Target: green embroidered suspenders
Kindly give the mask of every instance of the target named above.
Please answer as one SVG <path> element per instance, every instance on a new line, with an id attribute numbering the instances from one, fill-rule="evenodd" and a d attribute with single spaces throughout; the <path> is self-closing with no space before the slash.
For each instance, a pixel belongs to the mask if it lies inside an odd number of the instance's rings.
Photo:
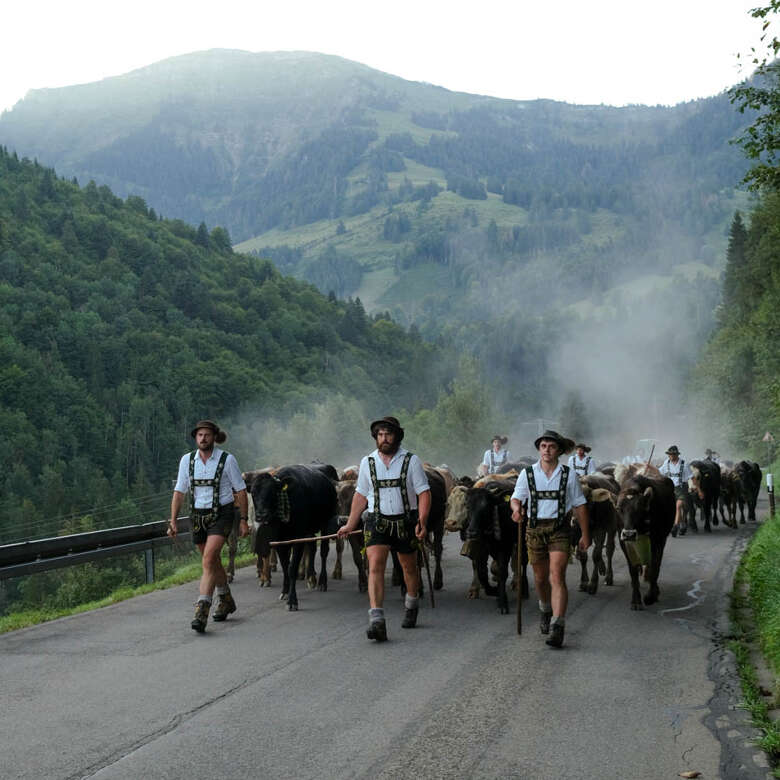
<path id="1" fill-rule="evenodd" d="M 410 519 L 412 511 L 410 507 L 408 493 L 406 487 L 409 464 L 413 453 L 407 452 L 402 463 L 400 477 L 393 479 L 377 479 L 376 464 L 373 457 L 368 457 L 368 463 L 373 490 L 374 504 L 374 515 L 376 519 L 375 529 L 380 533 L 395 532 L 400 540 L 407 537 L 406 524 Z M 404 511 L 402 516 L 388 516 L 380 514 L 380 488 L 400 488 Z"/>
<path id="2" fill-rule="evenodd" d="M 530 528 L 537 528 L 538 502 L 542 500 L 556 500 L 558 505 L 556 517 L 548 520 L 554 520 L 554 529 L 563 526 L 566 506 L 566 488 L 570 471 L 567 466 L 561 465 L 561 473 L 559 486 L 558 490 L 537 491 L 532 465 L 526 468 L 526 472 L 530 497 L 529 504 L 528 522 Z M 546 517 L 542 522 L 547 522 Z"/>

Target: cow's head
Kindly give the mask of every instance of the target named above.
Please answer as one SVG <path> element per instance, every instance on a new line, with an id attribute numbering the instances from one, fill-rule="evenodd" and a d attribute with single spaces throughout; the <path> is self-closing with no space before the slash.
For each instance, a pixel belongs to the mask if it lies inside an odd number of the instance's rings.
<path id="1" fill-rule="evenodd" d="M 636 479 L 629 479 L 623 486 L 618 497 L 617 506 L 618 516 L 622 526 L 621 535 L 621 541 L 635 541 L 638 535 L 644 535 L 650 532 L 651 507 L 654 499 L 654 492 L 652 486 L 644 484 Z"/>
<path id="2" fill-rule="evenodd" d="M 288 491 L 290 484 L 289 478 L 281 479 L 271 473 L 264 473 L 257 476 L 253 481 L 251 491 L 258 526 L 273 529 L 277 528 L 281 523 L 289 522 L 289 496 Z"/>
<path id="3" fill-rule="evenodd" d="M 445 520 L 445 529 L 451 532 L 456 532 L 465 529 L 468 523 L 467 495 L 469 488 L 465 486 L 455 485 L 447 499 L 447 508 Z"/>
<path id="4" fill-rule="evenodd" d="M 746 495 L 750 494 L 753 488 L 753 471 L 750 463 L 744 460 L 737 463 L 734 469 L 739 481 L 741 488 Z"/>
<path id="5" fill-rule="evenodd" d="M 336 485 L 336 489 L 338 506 L 338 511 L 340 516 L 346 516 L 350 515 L 351 505 L 354 497 L 356 485 L 356 481 L 350 480 L 343 480 Z"/>
<path id="6" fill-rule="evenodd" d="M 709 478 L 709 474 L 705 473 L 703 474 L 701 470 L 696 466 L 691 466 L 692 475 L 688 482 L 689 491 L 696 493 L 701 500 L 704 500 L 703 481 Z"/>
<path id="7" fill-rule="evenodd" d="M 466 497 L 467 512 L 469 525 L 482 533 L 493 529 L 495 514 L 502 497 L 486 488 L 475 487 L 467 492 Z"/>

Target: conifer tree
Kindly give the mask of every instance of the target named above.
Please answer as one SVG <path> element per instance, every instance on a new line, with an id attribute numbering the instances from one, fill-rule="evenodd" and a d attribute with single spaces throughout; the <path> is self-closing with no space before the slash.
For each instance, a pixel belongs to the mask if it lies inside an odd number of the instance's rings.
<path id="1" fill-rule="evenodd" d="M 745 267 L 747 259 L 746 249 L 747 245 L 747 232 L 741 214 L 737 210 L 731 224 L 727 254 L 727 262 L 724 274 L 723 289 L 723 297 L 724 315 L 727 315 L 734 306 L 739 304 L 740 292 L 739 288 L 740 276 Z"/>

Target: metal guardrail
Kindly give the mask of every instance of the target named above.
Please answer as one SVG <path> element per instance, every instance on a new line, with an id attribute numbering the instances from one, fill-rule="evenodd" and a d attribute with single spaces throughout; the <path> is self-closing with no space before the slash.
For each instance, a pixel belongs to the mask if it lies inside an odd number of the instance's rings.
<path id="1" fill-rule="evenodd" d="M 150 523 L 21 542 L 0 546 L 0 580 L 22 576 L 135 552 L 145 552 L 146 582 L 154 582 L 154 550 L 174 544 L 174 540 L 167 536 L 167 521 L 156 521 Z M 191 537 L 191 527 L 189 515 L 177 518 L 178 533 L 175 541 L 189 541 Z"/>

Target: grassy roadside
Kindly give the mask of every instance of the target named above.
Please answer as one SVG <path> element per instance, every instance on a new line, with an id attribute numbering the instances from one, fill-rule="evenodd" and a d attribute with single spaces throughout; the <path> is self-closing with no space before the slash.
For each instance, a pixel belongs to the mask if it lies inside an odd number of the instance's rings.
<path id="1" fill-rule="evenodd" d="M 201 564 L 197 562 L 180 567 L 172 574 L 153 583 L 136 586 L 126 586 L 118 588 L 99 600 L 81 604 L 73 607 L 58 609 L 38 609 L 21 611 L 0 617 L 0 634 L 16 630 L 63 617 L 101 608 L 139 595 L 180 585 L 201 578 Z M 236 556 L 236 568 L 255 563 L 255 555 L 250 553 Z"/>
<path id="2" fill-rule="evenodd" d="M 780 778 L 780 719 L 770 717 L 772 712 L 780 707 L 780 565 L 780 513 L 773 518 L 766 520 L 757 531 L 744 555 L 736 573 L 732 595 L 732 620 L 735 638 L 729 645 L 735 655 L 741 680 L 745 707 L 750 712 L 754 725 L 764 733 L 758 744 L 767 753 L 774 768 L 774 776 Z M 765 670 L 757 670 L 753 655 L 757 650 L 763 658 L 766 666 Z"/>

